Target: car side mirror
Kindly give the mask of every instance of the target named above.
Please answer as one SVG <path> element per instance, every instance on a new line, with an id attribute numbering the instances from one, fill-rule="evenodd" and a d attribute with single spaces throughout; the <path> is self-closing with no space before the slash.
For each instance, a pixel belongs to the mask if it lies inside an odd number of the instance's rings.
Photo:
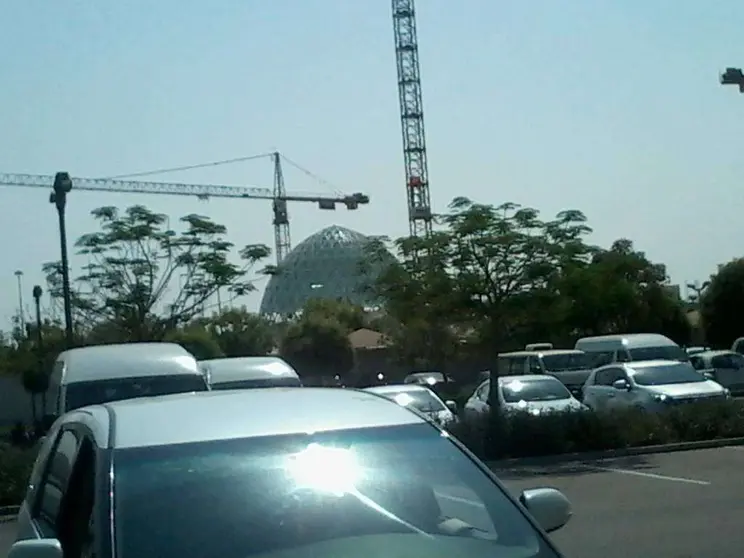
<path id="1" fill-rule="evenodd" d="M 455 400 L 448 400 L 446 402 L 445 400 L 445 405 L 453 414 L 457 414 L 458 412 L 458 406 Z"/>
<path id="2" fill-rule="evenodd" d="M 7 554 L 7 558 L 63 558 L 63 552 L 60 542 L 56 539 L 48 538 L 50 539 L 36 539 L 20 541 L 13 544 Z"/>
<path id="3" fill-rule="evenodd" d="M 702 373 L 702 374 L 705 378 L 709 380 L 713 380 L 715 379 L 715 375 L 711 372 L 707 371 L 703 372 Z"/>
<path id="4" fill-rule="evenodd" d="M 567 524 L 572 515 L 572 511 L 570 501 L 558 490 L 551 488 L 537 488 L 523 491 L 519 497 L 519 501 L 527 510 L 544 530 L 549 533 L 558 530 Z"/>
<path id="5" fill-rule="evenodd" d="M 630 391 L 631 387 L 627 380 L 623 379 L 620 379 L 613 382 L 612 387 L 618 390 L 625 391 Z"/>

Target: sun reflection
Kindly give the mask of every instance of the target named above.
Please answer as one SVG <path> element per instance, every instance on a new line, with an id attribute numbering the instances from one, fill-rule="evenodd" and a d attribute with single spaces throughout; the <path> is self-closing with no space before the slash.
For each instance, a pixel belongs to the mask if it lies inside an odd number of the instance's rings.
<path id="1" fill-rule="evenodd" d="M 405 407 L 415 401 L 411 396 L 406 393 L 402 392 L 397 394 L 393 397 L 394 401 L 399 405 Z"/>
<path id="2" fill-rule="evenodd" d="M 311 443 L 303 450 L 289 457 L 286 467 L 296 483 L 298 488 L 325 492 L 340 496 L 355 491 L 355 486 L 360 476 L 360 469 L 354 454 L 350 449 L 326 447 L 316 443 Z"/>

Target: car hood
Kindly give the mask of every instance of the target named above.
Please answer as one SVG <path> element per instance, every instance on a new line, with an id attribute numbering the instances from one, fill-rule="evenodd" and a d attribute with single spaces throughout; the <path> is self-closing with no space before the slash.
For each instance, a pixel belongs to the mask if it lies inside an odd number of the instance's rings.
<path id="1" fill-rule="evenodd" d="M 677 384 L 673 384 L 654 386 L 643 386 L 650 391 L 673 398 L 681 397 L 718 395 L 724 392 L 724 388 L 719 384 L 711 380 L 703 382 L 697 382 Z"/>
<path id="2" fill-rule="evenodd" d="M 572 398 L 566 399 L 550 401 L 545 401 L 527 402 L 505 403 L 505 410 L 516 412 L 529 412 L 535 415 L 553 412 L 562 412 L 574 410 L 583 410 L 585 407 L 577 400 Z"/>

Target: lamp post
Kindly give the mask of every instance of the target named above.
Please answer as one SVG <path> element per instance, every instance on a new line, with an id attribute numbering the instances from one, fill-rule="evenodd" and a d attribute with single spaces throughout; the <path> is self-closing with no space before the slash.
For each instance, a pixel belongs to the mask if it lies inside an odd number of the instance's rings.
<path id="1" fill-rule="evenodd" d="M 740 93 L 744 93 L 744 72 L 742 72 L 742 69 L 738 68 L 728 67 L 720 76 L 720 83 L 723 85 L 734 85 L 738 86 Z"/>
<path id="2" fill-rule="evenodd" d="M 43 346 L 42 324 L 41 317 L 40 300 L 43 293 L 42 288 L 38 285 L 34 285 L 32 293 L 34 300 L 35 305 L 36 325 L 37 329 L 36 333 L 37 337 L 37 348 L 40 356 L 42 353 Z"/>
<path id="3" fill-rule="evenodd" d="M 73 330 L 69 268 L 67 245 L 66 220 L 65 212 L 67 195 L 72 189 L 72 181 L 69 174 L 65 172 L 58 172 L 55 176 L 53 187 L 53 191 L 50 197 L 50 203 L 54 204 L 58 213 L 61 260 L 61 268 L 63 292 L 63 298 L 65 321 L 65 335 L 68 348 L 72 347 L 73 341 Z"/>
<path id="4" fill-rule="evenodd" d="M 25 332 L 25 321 L 23 309 L 22 279 L 23 275 L 23 271 L 17 269 L 14 273 L 17 279 L 17 283 L 18 299 L 19 309 L 18 318 L 19 320 L 18 324 L 22 333 Z"/>

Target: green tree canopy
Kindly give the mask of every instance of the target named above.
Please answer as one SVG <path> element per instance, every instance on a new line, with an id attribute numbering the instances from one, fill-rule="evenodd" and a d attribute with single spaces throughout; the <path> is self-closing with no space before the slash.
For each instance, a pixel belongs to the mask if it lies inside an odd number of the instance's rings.
<path id="1" fill-rule="evenodd" d="M 718 272 L 711 277 L 709 285 L 704 291 L 700 300 L 700 311 L 708 342 L 714 346 L 722 348 L 729 348 L 738 337 L 744 336 L 744 318 L 741 313 L 744 308 L 744 258 L 739 258 L 731 261 L 719 268 Z"/>
<path id="2" fill-rule="evenodd" d="M 170 229 L 167 216 L 152 211 L 141 205 L 135 205 L 122 212 L 111 206 L 97 208 L 92 213 L 101 226 L 99 231 L 83 235 L 76 243 L 80 254 L 89 260 L 83 274 L 77 278 L 73 296 L 79 327 L 85 325 L 90 328 L 105 322 L 109 334 L 132 341 L 157 340 L 167 332 L 190 322 L 207 308 L 219 289 L 229 295 L 230 299 L 255 290 L 248 274 L 255 265 L 270 254 L 269 247 L 260 244 L 248 245 L 238 251 L 240 264 L 230 260 L 234 245 L 226 239 L 226 228 L 205 217 L 193 214 L 182 217 L 179 222 L 185 227 L 181 233 Z M 56 298 L 61 296 L 61 271 L 58 262 L 45 265 L 50 291 Z"/>

